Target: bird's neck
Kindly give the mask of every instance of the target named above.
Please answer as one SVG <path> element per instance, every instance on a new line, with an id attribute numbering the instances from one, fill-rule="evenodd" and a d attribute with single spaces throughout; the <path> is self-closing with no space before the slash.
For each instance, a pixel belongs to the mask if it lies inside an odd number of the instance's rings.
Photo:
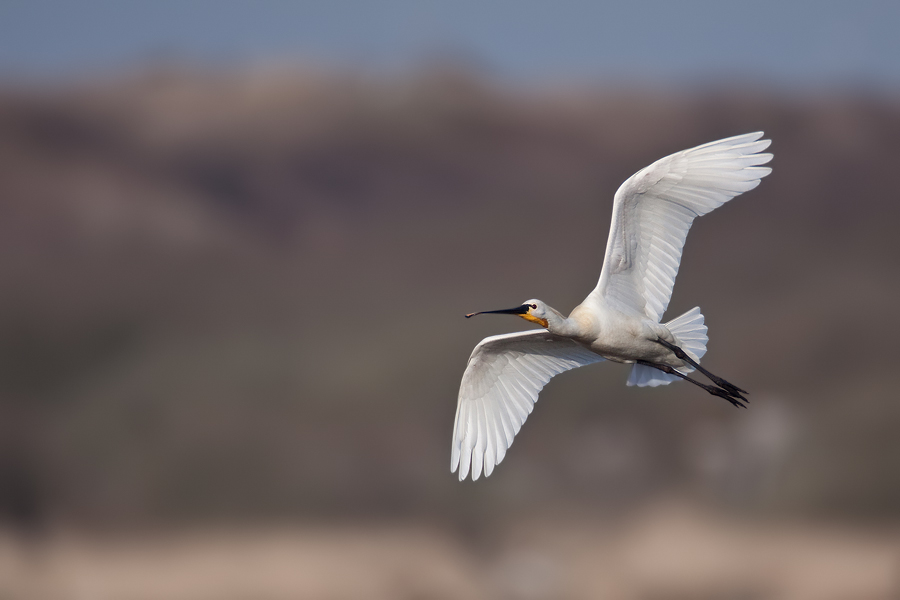
<path id="1" fill-rule="evenodd" d="M 548 324 L 547 329 L 554 334 L 569 337 L 574 337 L 578 332 L 577 324 L 570 318 L 564 316 L 556 310 L 548 306 L 547 320 Z"/>

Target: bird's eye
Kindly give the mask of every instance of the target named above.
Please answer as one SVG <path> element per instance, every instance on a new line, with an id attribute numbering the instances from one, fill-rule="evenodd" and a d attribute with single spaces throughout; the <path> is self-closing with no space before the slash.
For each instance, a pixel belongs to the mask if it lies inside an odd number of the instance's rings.
<path id="1" fill-rule="evenodd" d="M 537 305 L 535 304 L 529 304 L 530 308 L 535 309 L 537 309 Z"/>

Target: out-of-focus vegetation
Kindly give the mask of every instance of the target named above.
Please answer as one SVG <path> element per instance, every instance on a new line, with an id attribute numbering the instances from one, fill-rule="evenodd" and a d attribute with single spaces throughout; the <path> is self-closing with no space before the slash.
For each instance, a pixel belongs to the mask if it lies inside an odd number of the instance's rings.
<path id="1" fill-rule="evenodd" d="M 894 523 L 900 514 L 900 407 L 894 387 L 900 260 L 895 175 L 900 159 L 900 104 L 886 98 L 785 96 L 740 88 L 688 96 L 647 90 L 497 88 L 453 69 L 388 80 L 298 72 L 203 74 L 166 70 L 57 88 L 0 91 L 0 511 L 7 523 L 37 531 L 71 525 L 103 530 L 168 525 L 413 519 L 455 528 L 464 538 L 485 541 L 494 527 L 537 515 L 604 517 L 673 496 L 743 514 Z M 522 327 L 511 317 L 463 321 L 464 312 L 505 307 L 535 296 L 566 312 L 588 293 L 599 274 L 615 189 L 631 173 L 669 152 L 756 129 L 773 138 L 774 172 L 760 187 L 696 223 L 687 244 L 669 316 L 700 304 L 711 330 L 707 366 L 752 392 L 752 408 L 742 412 L 685 384 L 644 391 L 624 386 L 628 368 L 606 363 L 567 374 L 551 382 L 503 463 L 487 481 L 460 484 L 449 472 L 449 441 L 459 380 L 472 347 L 484 336 Z"/>

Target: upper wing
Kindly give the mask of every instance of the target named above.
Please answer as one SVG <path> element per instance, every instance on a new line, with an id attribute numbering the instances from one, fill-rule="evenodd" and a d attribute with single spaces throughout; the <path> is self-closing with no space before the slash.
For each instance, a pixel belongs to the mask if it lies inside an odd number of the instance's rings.
<path id="1" fill-rule="evenodd" d="M 612 307 L 626 313 L 644 316 L 658 322 L 667 308 L 678 269 L 686 236 L 694 219 L 711 211 L 736 196 L 757 186 L 762 178 L 771 172 L 771 168 L 759 166 L 771 160 L 772 154 L 760 153 L 769 146 L 771 140 L 760 140 L 762 131 L 716 141 L 670 155 L 637 172 L 622 184 L 615 195 L 612 220 L 605 259 L 598 285 L 589 297 L 602 298 Z"/>
<path id="2" fill-rule="evenodd" d="M 483 468 L 486 477 L 490 475 L 495 465 L 500 463 L 519 429 L 531 412 L 540 391 L 554 375 L 584 365 L 605 360 L 600 356 L 569 339 L 554 335 L 545 330 L 538 330 L 487 337 L 476 346 L 470 358 L 461 383 L 453 434 L 451 465 L 451 471 L 459 470 L 460 481 L 466 478 L 471 465 L 473 481 L 479 478 Z"/>

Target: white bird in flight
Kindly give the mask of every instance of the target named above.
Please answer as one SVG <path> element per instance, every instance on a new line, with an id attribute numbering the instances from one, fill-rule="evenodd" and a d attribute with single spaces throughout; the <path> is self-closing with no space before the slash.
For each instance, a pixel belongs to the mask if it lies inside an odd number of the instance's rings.
<path id="1" fill-rule="evenodd" d="M 512 314 L 540 325 L 545 329 L 487 337 L 474 348 L 461 382 L 452 440 L 451 471 L 458 471 L 461 482 L 470 472 L 473 480 L 490 475 L 503 458 L 536 401 L 540 391 L 552 377 L 567 370 L 605 360 L 633 364 L 627 386 L 660 386 L 682 378 L 742 408 L 748 393 L 698 365 L 706 351 L 707 331 L 699 306 L 666 323 L 659 322 L 669 302 L 687 234 L 694 220 L 742 193 L 755 188 L 772 169 L 762 166 L 770 161 L 773 154 L 761 152 L 771 144 L 760 131 L 708 143 L 664 157 L 634 174 L 621 185 L 614 197 L 612 220 L 604 262 L 597 287 L 567 317 L 538 299 L 532 299 L 513 309 L 470 313 L 466 317 L 488 313 Z M 706 385 L 686 375 L 697 369 L 714 384 Z"/>

